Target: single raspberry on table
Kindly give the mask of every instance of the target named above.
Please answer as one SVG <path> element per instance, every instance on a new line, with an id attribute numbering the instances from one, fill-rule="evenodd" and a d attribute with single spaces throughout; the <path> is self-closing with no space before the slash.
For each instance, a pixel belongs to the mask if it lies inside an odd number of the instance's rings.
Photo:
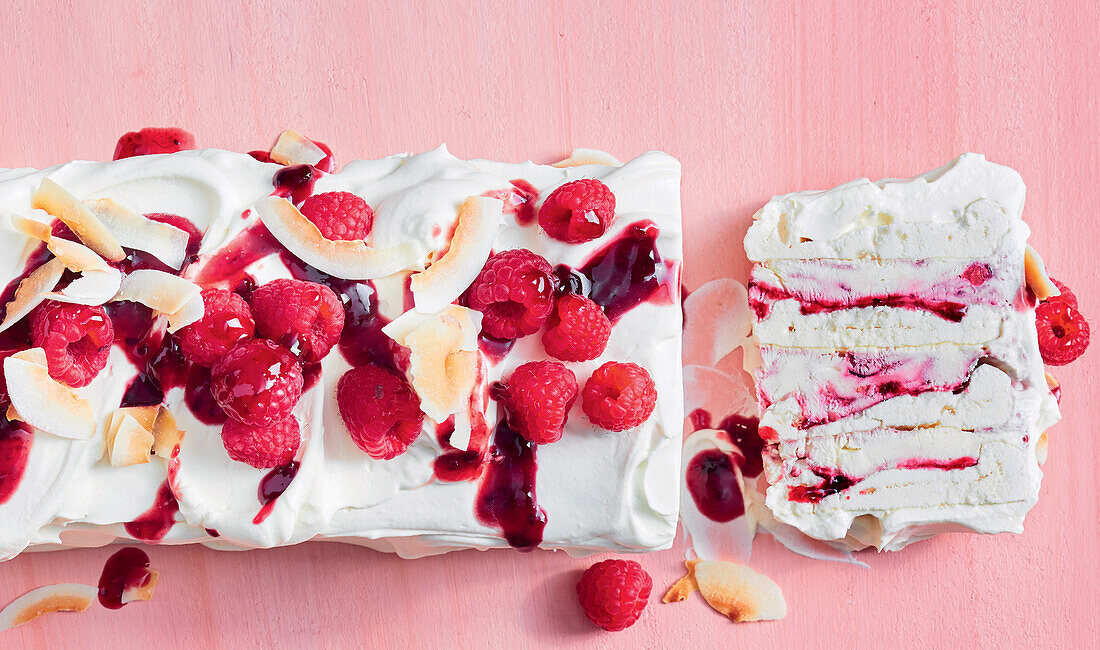
<path id="1" fill-rule="evenodd" d="M 647 371 L 637 364 L 620 362 L 607 362 L 595 370 L 586 382 L 582 392 L 582 410 L 594 424 L 610 431 L 621 431 L 639 426 L 649 418 L 655 407 L 657 394 L 655 384 Z"/>
<path id="2" fill-rule="evenodd" d="M 576 587 L 579 600 L 586 617 L 594 624 L 608 631 L 620 631 L 634 624 L 646 607 L 652 588 L 651 576 L 636 562 L 631 560 L 608 559 L 594 564 L 584 571 Z"/>
<path id="3" fill-rule="evenodd" d="M 315 225 L 327 240 L 362 240 L 371 232 L 374 215 L 373 211 L 363 198 L 348 192 L 327 192 L 313 195 L 306 199 L 301 206 L 301 213 Z"/>
<path id="4" fill-rule="evenodd" d="M 255 426 L 268 426 L 288 416 L 300 398 L 304 381 L 301 367 L 297 359 L 290 351 L 267 339 L 252 339 L 236 346 L 211 368 L 210 392 L 218 404 L 230 418 Z"/>
<path id="5" fill-rule="evenodd" d="M 1068 304 L 1075 309 L 1078 307 L 1078 301 L 1076 295 L 1063 283 L 1056 279 L 1051 278 L 1051 281 L 1057 286 L 1060 291 L 1060 295 L 1050 298 L 1046 302 L 1063 302 Z"/>
<path id="6" fill-rule="evenodd" d="M 111 320 L 103 307 L 45 301 L 31 313 L 31 335 L 34 346 L 44 348 L 49 374 L 54 379 L 71 387 L 82 387 L 90 383 L 106 365 L 114 337 L 114 331 Z"/>
<path id="7" fill-rule="evenodd" d="M 468 307 L 483 313 L 482 330 L 491 337 L 502 340 L 512 340 L 537 332 L 547 320 L 553 308 L 556 282 L 551 266 L 544 258 L 533 252 L 525 249 L 511 249 L 492 255 L 466 292 Z"/>
<path id="8" fill-rule="evenodd" d="M 293 415 L 289 415 L 267 426 L 254 426 L 230 419 L 223 426 L 221 434 L 224 447 L 232 460 L 245 463 L 256 468 L 272 468 L 286 464 L 293 460 L 301 441 L 298 421 Z"/>
<path id="9" fill-rule="evenodd" d="M 348 370 L 340 379 L 337 386 L 337 401 L 340 413 L 348 431 L 357 446 L 373 458 L 381 460 L 391 459 L 403 453 L 420 434 L 424 416 L 420 408 L 420 400 L 405 378 L 393 371 L 374 364 L 368 364 Z"/>
<path id="10" fill-rule="evenodd" d="M 600 356 L 605 349 L 611 333 L 612 325 L 602 308 L 591 300 L 582 296 L 567 293 L 559 297 L 554 311 L 549 318 L 546 331 L 541 335 L 544 348 L 549 355 L 560 360 L 576 362 L 592 360 Z"/>
<path id="11" fill-rule="evenodd" d="M 595 179 L 581 179 L 566 183 L 556 189 L 546 198 L 538 212 L 538 223 L 552 238 L 569 243 L 581 243 L 601 237 L 615 220 L 615 196 L 605 184 Z"/>
<path id="12" fill-rule="evenodd" d="M 1088 347 L 1090 340 L 1090 328 L 1083 315 L 1067 301 L 1061 301 L 1056 298 L 1038 305 L 1035 312 L 1039 346 L 1042 358 L 1046 364 L 1056 366 L 1066 365 L 1081 356 Z"/>
<path id="13" fill-rule="evenodd" d="M 258 335 L 276 342 L 297 353 L 304 363 L 315 363 L 323 359 L 340 339 L 344 324 L 345 316 L 342 302 L 333 290 L 323 284 L 291 279 L 277 279 L 261 286 L 253 291 L 250 299 Z"/>
<path id="14" fill-rule="evenodd" d="M 176 335 L 181 351 L 186 358 L 196 364 L 207 367 L 212 366 L 238 344 L 253 337 L 255 332 L 255 323 L 250 309 L 245 300 L 235 293 L 220 289 L 207 289 L 202 291 L 204 314 L 200 320 L 178 331 Z"/>
<path id="15" fill-rule="evenodd" d="M 523 364 L 514 370 L 507 381 L 505 392 L 509 423 L 528 441 L 538 444 L 552 443 L 560 439 L 571 408 L 576 400 L 578 386 L 574 373 L 558 361 L 537 361 Z"/>
<path id="16" fill-rule="evenodd" d="M 113 158 L 115 160 L 144 155 L 172 153 L 196 148 L 194 136 L 185 130 L 173 127 L 150 127 L 127 133 L 122 136 L 117 143 Z"/>

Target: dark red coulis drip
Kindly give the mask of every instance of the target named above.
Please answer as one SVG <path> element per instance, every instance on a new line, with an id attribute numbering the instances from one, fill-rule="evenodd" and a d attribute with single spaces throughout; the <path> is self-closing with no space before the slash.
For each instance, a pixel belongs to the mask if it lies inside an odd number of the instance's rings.
<path id="1" fill-rule="evenodd" d="M 314 184 L 324 171 L 310 165 L 302 164 L 282 168 L 274 174 L 273 183 L 275 188 L 274 195 L 290 199 L 294 204 L 299 205 L 312 194 Z"/>
<path id="2" fill-rule="evenodd" d="M 209 368 L 203 367 L 192 363 L 188 372 L 184 395 L 185 404 L 198 421 L 208 425 L 215 426 L 223 424 L 228 420 L 227 416 L 212 395 L 210 388 L 211 373 Z"/>
<path id="3" fill-rule="evenodd" d="M 475 513 L 479 520 L 486 525 L 500 528 L 509 545 L 521 551 L 531 551 L 541 543 L 547 519 L 545 511 L 538 505 L 536 495 L 536 445 L 526 440 L 502 419 L 496 426 L 489 456 L 475 503 Z"/>
<path id="4" fill-rule="evenodd" d="M 847 475 L 834 468 L 810 467 L 811 472 L 823 480 L 816 486 L 799 485 L 788 488 L 788 500 L 793 502 L 808 503 L 816 503 L 829 496 L 845 490 L 862 481 L 865 477 L 856 477 Z M 946 471 L 965 469 L 977 465 L 978 461 L 975 457 L 962 457 L 954 459 L 913 458 L 900 461 L 891 466 L 900 469 L 936 469 Z M 875 471 L 879 471 L 891 465 L 878 467 Z"/>
<path id="5" fill-rule="evenodd" d="M 179 509 L 179 505 L 167 479 L 158 488 L 153 506 L 147 511 L 136 519 L 125 524 L 125 531 L 136 539 L 148 542 L 156 542 L 163 539 L 175 523 L 175 516 Z"/>
<path id="6" fill-rule="evenodd" d="M 690 461 L 686 471 L 686 481 L 689 492 L 699 511 L 711 520 L 718 522 L 727 522 L 743 515 L 745 511 L 743 496 L 734 468 L 734 462 L 730 455 L 717 449 L 700 451 Z"/>
<path id="7" fill-rule="evenodd" d="M 220 533 L 215 529 L 211 528 L 206 528 L 204 529 L 207 534 L 212 537 L 220 537 Z"/>
<path id="8" fill-rule="evenodd" d="M 175 387 L 184 385 L 187 375 L 187 364 L 175 341 L 166 334 L 163 325 L 155 327 L 156 320 L 151 309 L 137 302 L 121 301 L 107 304 L 105 307 L 113 325 L 115 334 L 115 345 L 125 353 L 128 359 L 139 371 L 124 394 L 120 407 L 160 405 L 166 392 Z"/>
<path id="9" fill-rule="evenodd" d="M 495 365 L 504 359 L 514 346 L 516 340 L 503 340 L 497 339 L 481 334 L 478 338 L 478 345 L 480 350 L 491 364 Z"/>
<path id="10" fill-rule="evenodd" d="M 122 601 L 126 590 L 141 588 L 147 585 L 152 576 L 149 557 L 143 550 L 135 547 L 127 547 L 116 552 L 106 561 L 98 583 L 98 599 L 101 605 L 109 609 L 118 609 L 127 603 Z"/>
<path id="11" fill-rule="evenodd" d="M 900 469 L 937 469 L 946 471 L 969 468 L 977 465 L 978 461 L 975 457 L 962 457 L 954 459 L 946 459 L 912 458 L 898 463 L 896 467 Z"/>
<path id="12" fill-rule="evenodd" d="M 253 524 L 258 525 L 264 522 L 273 510 L 276 501 L 288 488 L 296 476 L 299 468 L 299 462 L 291 461 L 291 462 L 275 468 L 266 474 L 259 484 L 258 496 L 261 507 L 253 520 Z"/>
<path id="13" fill-rule="evenodd" d="M 800 485 L 790 487 L 788 491 L 788 500 L 792 502 L 807 503 L 816 503 L 828 496 L 846 490 L 863 479 L 848 476 L 834 469 L 811 467 L 811 471 L 823 481 L 815 486 Z"/>
<path id="14" fill-rule="evenodd" d="M 32 431 L 20 422 L 8 421 L 6 417 L 0 416 L 0 505 L 9 501 L 18 488 L 20 484 L 26 468 L 34 437 Z"/>
<path id="15" fill-rule="evenodd" d="M 474 480 L 481 475 L 486 458 L 485 449 L 488 438 L 488 427 L 480 413 L 474 412 L 469 443 L 466 450 L 460 450 L 451 446 L 450 440 L 454 430 L 453 417 L 438 426 L 436 433 L 438 441 L 445 451 L 433 461 L 433 471 L 436 478 L 444 482 L 457 482 Z"/>
<path id="16" fill-rule="evenodd" d="M 378 313 L 377 292 L 372 282 L 340 279 L 322 272 L 302 261 L 284 249 L 280 254 L 282 262 L 296 279 L 323 284 L 332 289 L 342 301 L 345 311 L 345 322 L 338 347 L 347 361 L 355 367 L 372 363 L 402 372 L 408 367 L 408 351 L 382 332 L 382 328 L 390 322 Z"/>
<path id="17" fill-rule="evenodd" d="M 253 263 L 281 250 L 282 246 L 270 233 L 262 222 L 257 221 L 239 233 L 214 256 L 204 262 L 195 282 L 201 285 L 208 285 L 226 283 L 234 287 L 246 277 L 244 269 Z"/>
<path id="18" fill-rule="evenodd" d="M 614 322 L 631 309 L 651 299 L 669 280 L 670 266 L 662 260 L 655 244 L 660 230 L 651 221 L 640 221 L 628 226 L 617 237 L 594 254 L 584 266 L 574 271 L 561 264 L 555 270 L 559 283 L 559 290 L 584 295 L 603 307 L 608 317 Z"/>
<path id="19" fill-rule="evenodd" d="M 730 442 L 736 446 L 744 458 L 737 461 L 745 478 L 755 478 L 763 472 L 763 460 L 762 455 L 765 444 L 760 435 L 759 426 L 759 419 L 754 417 L 746 417 L 734 414 L 723 419 L 717 426 L 713 426 L 711 414 L 703 409 L 697 409 L 688 414 L 694 430 L 707 429 L 715 429 L 723 431 Z"/>
<path id="20" fill-rule="evenodd" d="M 749 302 L 758 319 L 765 319 L 770 312 L 772 303 L 781 300 L 792 299 L 798 301 L 802 315 L 817 314 L 855 308 L 880 307 L 901 308 L 932 313 L 950 322 L 960 322 L 966 314 L 966 305 L 960 302 L 930 299 L 915 295 L 905 294 L 890 294 L 852 297 L 836 300 L 828 300 L 820 298 L 810 298 L 788 290 L 756 283 L 750 283 Z"/>
<path id="21" fill-rule="evenodd" d="M 524 226 L 533 223 L 536 217 L 535 205 L 540 192 L 525 179 L 515 179 L 510 181 L 512 188 L 505 190 L 487 191 L 486 196 L 504 201 L 503 213 L 512 215 L 518 225 Z"/>

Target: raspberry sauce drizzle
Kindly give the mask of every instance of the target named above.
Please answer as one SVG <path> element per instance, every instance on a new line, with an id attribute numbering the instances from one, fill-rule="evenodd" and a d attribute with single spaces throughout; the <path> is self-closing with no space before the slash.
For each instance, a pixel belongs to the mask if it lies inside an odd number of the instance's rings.
<path id="1" fill-rule="evenodd" d="M 273 510 L 276 501 L 288 488 L 296 476 L 300 465 L 298 462 L 293 461 L 273 469 L 264 476 L 259 485 L 258 492 L 258 497 L 261 504 L 261 508 L 253 520 L 253 524 L 258 525 L 264 522 Z"/>
<path id="2" fill-rule="evenodd" d="M 509 182 L 514 186 L 510 189 L 486 192 L 485 196 L 502 200 L 504 204 L 503 213 L 512 215 L 518 225 L 523 226 L 529 225 L 535 221 L 536 215 L 535 207 L 539 194 L 538 190 L 525 179 L 514 179 Z"/>
<path id="3" fill-rule="evenodd" d="M 745 511 L 743 496 L 730 455 L 717 449 L 709 449 L 697 453 L 691 460 L 686 471 L 686 484 L 696 506 L 703 515 L 716 522 L 727 522 L 743 515 Z"/>
<path id="4" fill-rule="evenodd" d="M 25 471 L 33 441 L 33 434 L 26 426 L 19 422 L 8 421 L 6 417 L 0 417 L 0 505 L 10 500 L 20 484 Z"/>
<path id="5" fill-rule="evenodd" d="M 299 205 L 312 194 L 315 183 L 323 172 L 317 168 L 310 165 L 303 164 L 285 167 L 274 174 L 273 183 L 275 188 L 274 195 L 287 198 L 295 204 Z"/>
<path id="6" fill-rule="evenodd" d="M 960 322 L 966 314 L 966 305 L 956 301 L 930 299 L 918 295 L 902 294 L 887 294 L 871 296 L 861 296 L 845 299 L 830 300 L 819 297 L 810 297 L 760 283 L 750 283 L 749 294 L 749 304 L 760 321 L 769 315 L 774 302 L 790 299 L 795 300 L 799 303 L 800 313 L 806 315 L 825 313 L 848 309 L 875 307 L 900 308 L 931 313 L 951 322 Z"/>
<path id="7" fill-rule="evenodd" d="M 689 414 L 694 430 L 707 429 L 716 429 L 722 431 L 726 439 L 737 447 L 743 457 L 738 462 L 743 475 L 748 478 L 755 478 L 763 472 L 763 456 L 764 442 L 760 435 L 759 428 L 759 419 L 754 417 L 746 417 L 735 414 L 726 417 L 716 426 L 712 425 L 712 419 L 710 413 L 702 409 L 697 409 Z"/>
<path id="8" fill-rule="evenodd" d="M 170 486 L 170 481 L 166 479 L 158 489 L 153 506 L 147 511 L 134 520 L 125 524 L 125 531 L 136 539 L 148 542 L 156 542 L 162 540 L 167 534 L 175 523 L 175 516 L 179 509 L 179 504 Z"/>
<path id="9" fill-rule="evenodd" d="M 152 577 L 149 556 L 142 550 L 135 547 L 127 547 L 116 552 L 106 561 L 98 583 L 98 600 L 103 607 L 110 609 L 118 609 L 127 604 L 123 599 L 126 591 L 147 586 Z"/>
<path id="10" fill-rule="evenodd" d="M 788 488 L 788 500 L 792 502 L 807 503 L 816 503 L 829 496 L 846 490 L 866 479 L 866 476 L 850 476 L 834 468 L 811 466 L 810 471 L 822 480 L 816 485 L 798 485 Z M 898 469 L 933 469 L 947 471 L 964 469 L 978 465 L 978 459 L 970 456 L 950 459 L 910 458 L 876 468 L 872 473 L 892 467 Z"/>
<path id="11" fill-rule="evenodd" d="M 535 481 L 537 468 L 536 455 L 537 445 L 526 440 L 502 419 L 495 429 L 489 457 L 475 503 L 475 513 L 479 520 L 486 525 L 500 528 L 509 545 L 523 552 L 533 550 L 541 543 L 547 519 L 545 511 L 537 504 Z"/>
<path id="12" fill-rule="evenodd" d="M 629 225 L 613 240 L 595 253 L 585 265 L 575 271 L 562 264 L 554 270 L 559 280 L 559 289 L 584 295 L 603 307 L 609 319 L 614 322 L 634 307 L 653 298 L 662 287 L 667 287 L 673 266 L 663 261 L 656 247 L 659 229 L 652 221 L 641 221 Z"/>
<path id="13" fill-rule="evenodd" d="M 390 322 L 378 313 L 377 292 L 372 282 L 345 280 L 326 274 L 307 264 L 284 249 L 280 254 L 281 260 L 294 278 L 326 285 L 341 299 L 345 312 L 345 321 L 338 348 L 348 362 L 355 367 L 371 363 L 401 372 L 408 366 L 407 352 L 382 332 L 382 328 Z"/>

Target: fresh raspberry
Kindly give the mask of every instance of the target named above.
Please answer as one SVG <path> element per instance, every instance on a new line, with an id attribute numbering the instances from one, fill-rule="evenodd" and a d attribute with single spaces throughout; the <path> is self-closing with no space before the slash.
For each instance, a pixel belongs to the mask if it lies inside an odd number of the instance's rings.
<path id="1" fill-rule="evenodd" d="M 468 290 L 467 297 L 468 307 L 483 313 L 483 332 L 494 338 L 504 340 L 517 339 L 537 332 L 547 320 L 553 308 L 555 280 L 551 266 L 544 258 L 526 249 L 513 249 L 493 254 Z"/>
<path id="2" fill-rule="evenodd" d="M 555 310 L 550 317 L 542 339 L 545 350 L 551 356 L 564 361 L 578 362 L 591 360 L 600 356 L 605 349 L 611 333 L 612 325 L 602 308 L 590 299 L 569 293 L 562 295 L 558 300 Z"/>
<path id="3" fill-rule="evenodd" d="M 1076 295 L 1064 284 L 1058 280 L 1051 278 L 1051 281 L 1057 286 L 1060 291 L 1060 295 L 1055 297 L 1050 298 L 1045 302 L 1063 302 L 1076 309 L 1078 308 L 1078 301 Z"/>
<path id="4" fill-rule="evenodd" d="M 634 624 L 646 607 L 652 588 L 651 576 L 636 562 L 631 560 L 608 559 L 594 564 L 584 571 L 576 587 L 579 600 L 586 617 L 594 624 L 608 631 L 620 631 Z"/>
<path id="5" fill-rule="evenodd" d="M 244 423 L 259 426 L 270 425 L 288 416 L 301 396 L 304 380 L 300 365 L 292 353 L 271 341 L 263 339 L 251 339 L 235 347 L 212 367 L 211 374 L 210 391 L 215 400 L 229 416 Z"/>
<path id="6" fill-rule="evenodd" d="M 301 211 L 320 231 L 327 240 L 362 240 L 371 232 L 374 215 L 373 210 L 360 196 L 347 192 L 327 192 L 310 196 L 302 204 Z"/>
<path id="7" fill-rule="evenodd" d="M 576 400 L 578 386 L 574 373 L 558 361 L 537 361 L 523 364 L 514 370 L 508 380 L 505 395 L 510 425 L 528 441 L 538 444 L 552 443 L 560 439 L 570 410 Z"/>
<path id="8" fill-rule="evenodd" d="M 582 179 L 566 183 L 553 191 L 546 199 L 539 210 L 538 217 L 539 224 L 552 238 L 569 243 L 581 243 L 601 237 L 615 220 L 615 196 L 607 186 L 597 179 Z"/>
<path id="9" fill-rule="evenodd" d="M 286 279 L 277 279 L 258 288 L 251 295 L 251 302 L 258 335 L 275 341 L 298 354 L 304 363 L 315 363 L 323 359 L 340 339 L 344 324 L 345 316 L 342 302 L 332 289 L 324 285 L 300 280 Z"/>
<path id="10" fill-rule="evenodd" d="M 655 407 L 657 394 L 655 384 L 647 371 L 635 363 L 607 362 L 595 370 L 585 384 L 582 393 L 582 410 L 594 424 L 610 431 L 621 431 L 639 426 L 649 418 Z"/>
<path id="11" fill-rule="evenodd" d="M 1041 304 L 1036 309 L 1036 322 L 1039 347 L 1043 361 L 1048 365 L 1057 366 L 1065 365 L 1079 358 L 1089 345 L 1090 335 L 1089 325 L 1082 314 L 1068 302 L 1055 299 Z"/>
<path id="12" fill-rule="evenodd" d="M 230 458 L 257 468 L 271 468 L 283 465 L 292 461 L 300 445 L 300 435 L 298 421 L 293 415 L 289 415 L 267 426 L 253 426 L 230 419 L 223 426 L 221 435 L 224 446 Z"/>
<path id="13" fill-rule="evenodd" d="M 31 335 L 34 346 L 44 348 L 49 374 L 54 379 L 71 387 L 80 387 L 88 385 L 106 365 L 114 336 L 114 331 L 111 320 L 103 307 L 72 304 L 47 301 L 36 308 L 31 317 Z"/>
<path id="14" fill-rule="evenodd" d="M 388 369 L 372 364 L 368 364 L 348 370 L 340 379 L 337 388 L 337 402 L 341 416 L 353 440 L 358 447 L 373 458 L 381 460 L 391 459 L 403 453 L 420 434 L 424 416 L 420 408 L 420 401 L 404 377 Z"/>
<path id="15" fill-rule="evenodd" d="M 255 330 L 255 324 L 250 308 L 243 298 L 234 293 L 219 289 L 207 289 L 202 292 L 204 311 L 202 319 L 178 331 L 176 337 L 183 355 L 192 362 L 205 367 L 211 367 L 237 344 L 253 337 Z"/>
<path id="16" fill-rule="evenodd" d="M 131 157 L 144 155 L 173 153 L 185 150 L 195 149 L 195 140 L 193 135 L 186 131 L 175 127 L 161 128 L 152 127 L 126 133 L 119 139 L 114 153 L 113 160 L 118 160 Z"/>

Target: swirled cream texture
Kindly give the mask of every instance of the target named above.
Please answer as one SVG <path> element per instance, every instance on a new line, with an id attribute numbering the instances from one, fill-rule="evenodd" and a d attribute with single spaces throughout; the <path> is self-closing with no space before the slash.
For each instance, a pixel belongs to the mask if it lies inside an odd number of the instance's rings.
<path id="1" fill-rule="evenodd" d="M 508 546 L 500 530 L 474 514 L 481 479 L 445 483 L 433 475 L 433 462 L 444 450 L 432 421 L 426 418 L 422 433 L 404 454 L 387 461 L 372 459 L 352 443 L 335 402 L 335 385 L 351 364 L 336 348 L 321 362 L 319 377 L 294 409 L 303 435 L 296 474 L 262 518 L 258 487 L 268 472 L 230 459 L 223 448 L 219 425 L 204 424 L 188 407 L 182 385 L 167 390 L 163 401 L 185 433 L 177 455 L 127 467 L 112 467 L 103 456 L 106 423 L 139 371 L 116 346 L 106 367 L 89 386 L 75 390 L 94 407 L 98 428 L 90 440 L 71 440 L 36 431 L 28 462 L 16 493 L 0 507 L 0 558 L 10 558 L 26 549 L 101 545 L 134 538 L 126 526 L 154 507 L 159 486 L 168 485 L 179 507 L 160 544 L 200 543 L 216 549 L 254 549 L 318 540 L 350 542 L 412 558 L 457 549 Z M 448 248 L 459 206 L 470 196 L 497 196 L 512 190 L 511 180 L 525 180 L 544 198 L 558 185 L 577 178 L 600 178 L 617 196 L 616 222 L 602 238 L 578 245 L 553 241 L 536 224 L 521 224 L 507 213 L 492 243 L 493 250 L 526 247 L 556 264 L 578 268 L 635 222 L 650 221 L 660 230 L 654 246 L 666 265 L 662 299 L 645 300 L 618 319 L 605 352 L 597 360 L 571 365 L 581 385 L 594 368 L 609 360 L 636 362 L 650 370 L 660 396 L 653 416 L 639 428 L 617 434 L 598 429 L 574 406 L 561 441 L 537 447 L 536 500 L 548 517 L 540 546 L 582 554 L 601 550 L 640 551 L 669 547 L 676 528 L 682 403 L 679 262 L 682 256 L 678 162 L 663 153 L 647 153 L 625 164 L 569 167 L 459 160 L 442 147 L 422 154 L 353 161 L 337 173 L 320 175 L 313 192 L 346 191 L 362 196 L 376 211 L 370 245 L 384 247 L 415 241 L 425 253 L 421 265 L 439 257 Z M 255 204 L 273 193 L 273 175 L 283 167 L 241 154 L 214 149 L 130 158 L 109 163 L 72 162 L 45 170 L 0 170 L 0 220 L 31 211 L 31 196 L 44 178 L 51 178 L 81 200 L 109 197 L 139 213 L 169 213 L 185 217 L 203 233 L 199 255 L 183 273 L 193 280 L 257 224 Z M 381 317 L 392 320 L 408 309 L 405 272 L 352 287 L 365 302 L 374 301 Z M 546 358 L 537 335 L 521 339 L 500 361 L 484 356 L 479 388 L 506 377 L 519 363 Z M 0 238 L 0 268 L 5 284 L 19 277 L 36 242 L 14 231 Z M 269 250 L 239 268 L 258 284 L 293 276 L 284 256 Z M 491 429 L 501 416 L 493 400 L 485 399 L 482 412 Z"/>
<path id="2" fill-rule="evenodd" d="M 974 154 L 965 154 L 943 167 L 910 180 L 855 181 L 827 191 L 795 193 L 776 197 L 757 213 L 744 241 L 748 257 L 755 263 L 748 294 L 763 362 L 756 372 L 761 434 L 766 440 L 767 504 L 777 518 L 818 539 L 890 551 L 943 531 L 1021 532 L 1025 515 L 1037 500 L 1041 476 L 1035 449 L 1044 430 L 1059 418 L 1056 401 L 1047 386 L 1037 342 L 1034 311 L 1025 285 L 1024 258 L 1028 228 L 1021 219 L 1025 189 L 1019 174 Z"/>

